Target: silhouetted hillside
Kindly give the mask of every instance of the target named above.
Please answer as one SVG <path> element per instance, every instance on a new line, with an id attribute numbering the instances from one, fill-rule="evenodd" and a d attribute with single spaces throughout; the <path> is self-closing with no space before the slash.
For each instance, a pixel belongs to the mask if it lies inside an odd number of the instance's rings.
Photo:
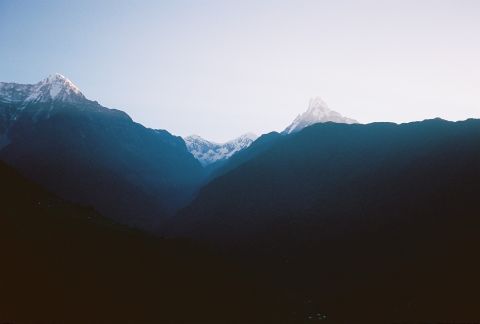
<path id="1" fill-rule="evenodd" d="M 104 215 L 126 224 L 138 226 L 147 229 L 155 228 L 162 220 L 188 201 L 203 179 L 204 171 L 199 162 L 188 152 L 184 142 L 180 137 L 173 136 L 166 131 L 152 130 L 132 121 L 128 115 L 120 111 L 103 107 L 97 103 L 81 97 L 65 101 L 54 100 L 43 102 L 0 103 L 0 158 L 21 171 L 23 175 L 40 183 L 61 197 L 93 207 Z"/>
<path id="2" fill-rule="evenodd" d="M 480 119 L 454 123 L 441 120 L 427 120 L 408 124 L 377 123 L 366 125 L 318 124 L 307 128 L 295 135 L 283 137 L 262 153 L 210 182 L 189 206 L 179 213 L 171 229 L 174 234 L 209 241 L 226 249 L 236 249 L 245 255 L 259 257 L 259 263 L 270 267 L 279 284 L 290 288 L 293 295 L 299 296 L 314 309 L 327 312 L 333 321 L 345 322 L 448 321 L 474 320 L 480 318 L 479 299 L 476 293 L 480 286 L 477 274 L 480 269 L 477 256 L 480 240 L 476 232 L 480 224 L 478 198 L 480 191 Z"/>
<path id="3" fill-rule="evenodd" d="M 253 275 L 248 275 L 234 264 L 204 249 L 186 242 L 158 239 L 127 228 L 114 225 L 91 210 L 67 203 L 20 176 L 17 172 L 0 162 L 0 201 L 2 208 L 0 214 L 0 322 L 13 323 L 208 323 L 270 322 L 282 317 L 283 307 L 276 302 L 276 294 Z"/>

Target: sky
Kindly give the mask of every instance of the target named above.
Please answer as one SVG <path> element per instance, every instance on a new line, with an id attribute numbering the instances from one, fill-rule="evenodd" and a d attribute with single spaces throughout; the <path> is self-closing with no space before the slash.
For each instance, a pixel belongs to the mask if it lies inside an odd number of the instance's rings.
<path id="1" fill-rule="evenodd" d="M 333 110 L 364 123 L 379 121 L 405 122 L 438 117 L 450 120 L 461 120 L 472 117 L 480 118 L 480 1 L 474 0 L 371 0 L 213 1 L 124 1 L 120 0 L 46 1 L 0 0 L 0 81 L 27 83 L 35 83 L 53 73 L 61 73 L 74 82 L 89 99 L 96 100 L 106 107 L 124 110 L 136 121 L 152 128 L 164 129 L 181 136 L 196 134 L 221 143 L 247 132 L 259 134 L 283 130 L 299 114 L 306 110 L 311 97 L 321 96 Z"/>

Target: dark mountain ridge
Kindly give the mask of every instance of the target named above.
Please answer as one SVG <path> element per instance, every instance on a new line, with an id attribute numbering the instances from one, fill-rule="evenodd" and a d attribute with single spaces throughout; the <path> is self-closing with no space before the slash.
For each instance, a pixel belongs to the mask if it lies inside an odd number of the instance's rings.
<path id="1" fill-rule="evenodd" d="M 29 87 L 21 97 L 8 87 L 3 87 L 3 100 L 0 105 L 0 158 L 22 172 L 25 176 L 38 182 L 62 197 L 86 205 L 90 205 L 103 214 L 120 222 L 152 230 L 164 219 L 189 200 L 203 179 L 204 171 L 200 164 L 188 151 L 183 140 L 165 131 L 149 129 L 135 122 L 123 111 L 105 108 L 96 102 L 86 99 L 72 83 L 60 76 L 54 76 Z"/>
<path id="2" fill-rule="evenodd" d="M 333 322 L 378 323 L 401 321 L 473 320 L 479 317 L 475 292 L 480 286 L 476 273 L 480 268 L 476 255 L 480 242 L 474 230 L 480 227 L 480 208 L 477 201 L 480 190 L 480 120 L 453 122 L 436 119 L 405 124 L 377 123 L 365 125 L 319 124 L 308 127 L 296 134 L 279 138 L 270 148 L 207 184 L 191 204 L 179 212 L 171 227 L 171 234 L 207 241 L 231 254 L 236 251 L 258 267 L 269 269 L 277 282 L 315 310 L 328 313 Z"/>
<path id="3" fill-rule="evenodd" d="M 203 168 L 187 149 L 184 140 L 163 130 L 147 129 L 119 110 L 109 109 L 87 99 L 74 84 L 59 74 L 32 85 L 0 84 L 0 158 L 59 197 L 53 195 L 0 163 L 3 191 L 0 237 L 2 252 L 11 267 L 3 269 L 3 276 L 16 279 L 2 283 L 2 289 L 11 295 L 0 304 L 12 318 L 26 318 L 20 301 L 24 294 L 34 317 L 64 320 L 81 308 L 110 320 L 112 314 L 125 321 L 167 320 L 171 322 L 194 322 L 199 318 L 224 322 L 302 322 L 316 319 L 333 323 L 357 323 L 474 321 L 479 318 L 477 292 L 480 288 L 478 253 L 480 241 L 476 231 L 480 226 L 480 120 L 453 122 L 437 119 L 397 125 L 393 123 L 351 124 L 330 123 L 314 124 L 328 110 L 311 109 L 294 122 L 291 134 L 267 133 L 226 161 Z M 192 241 L 187 245 L 138 233 L 99 216 L 97 210 L 113 221 Z M 52 290 L 56 294 L 34 306 L 40 295 L 34 292 Z M 196 249 L 207 242 L 216 251 L 214 255 Z M 181 306 L 188 294 L 188 315 Z M 157 315 L 159 297 L 165 313 Z M 90 207 L 81 207 L 68 203 L 64 199 Z M 273 282 L 275 289 L 266 286 L 262 281 Z M 69 295 L 73 303 L 58 296 Z M 56 310 L 46 305 L 53 300 Z M 235 259 L 235 266 L 224 262 Z M 27 271 L 35 268 L 39 276 Z"/>
<path id="4" fill-rule="evenodd" d="M 415 183 L 410 194 L 402 198 L 414 198 L 417 190 L 430 190 L 433 194 L 437 187 L 433 184 L 454 181 L 461 186 L 469 171 L 473 180 L 479 174 L 475 164 L 479 154 L 477 147 L 480 129 L 478 119 L 455 123 L 437 119 L 398 125 L 391 123 L 376 123 L 365 125 L 351 125 L 328 123 L 311 126 L 295 135 L 277 137 L 257 154 L 255 144 L 238 155 L 238 163 L 213 180 L 201 190 L 197 198 L 179 214 L 179 219 L 187 220 L 190 211 L 197 216 L 190 217 L 202 220 L 232 213 L 237 216 L 248 210 L 252 215 L 250 220 L 266 221 L 265 217 L 253 217 L 253 215 L 271 215 L 273 210 L 280 215 L 305 213 L 328 207 L 338 211 L 346 207 L 341 202 L 341 198 L 347 198 L 353 211 L 368 208 L 361 204 L 371 203 L 363 195 L 379 189 L 379 194 L 388 194 L 384 202 L 405 192 L 409 183 Z M 231 221 L 235 222 L 242 218 L 232 217 Z M 431 181 L 419 183 L 422 178 Z M 226 203 L 207 205 L 219 201 Z M 240 160 L 242 153 L 247 157 Z"/>

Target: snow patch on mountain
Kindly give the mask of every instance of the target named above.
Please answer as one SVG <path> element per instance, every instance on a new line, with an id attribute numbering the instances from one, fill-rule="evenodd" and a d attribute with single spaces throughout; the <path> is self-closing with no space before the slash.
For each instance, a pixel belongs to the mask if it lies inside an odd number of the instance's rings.
<path id="1" fill-rule="evenodd" d="M 306 112 L 297 116 L 293 122 L 282 132 L 285 134 L 289 134 L 297 132 L 308 126 L 318 123 L 330 122 L 351 124 L 358 123 L 356 120 L 349 118 L 343 116 L 337 112 L 330 109 L 326 103 L 319 97 L 310 99 L 309 106 Z"/>
<path id="2" fill-rule="evenodd" d="M 212 163 L 230 158 L 234 154 L 250 146 L 257 138 L 256 134 L 248 133 L 233 140 L 223 143 L 216 143 L 205 139 L 197 135 L 192 135 L 184 138 L 187 148 L 192 155 L 204 166 L 208 165 Z"/>
<path id="3" fill-rule="evenodd" d="M 0 102 L 13 103 L 23 102 L 31 93 L 34 86 L 35 85 L 12 83 L 0 82 Z"/>

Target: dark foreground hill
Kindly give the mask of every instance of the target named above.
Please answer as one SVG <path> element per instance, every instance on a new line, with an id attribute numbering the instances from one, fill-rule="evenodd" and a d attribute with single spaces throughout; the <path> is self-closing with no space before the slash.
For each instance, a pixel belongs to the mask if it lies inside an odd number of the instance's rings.
<path id="1" fill-rule="evenodd" d="M 300 298 L 311 309 L 327 313 L 332 321 L 345 323 L 444 322 L 480 321 L 480 299 L 477 292 L 480 288 L 478 252 L 480 248 L 480 238 L 476 232 L 480 226 L 480 119 L 454 123 L 441 120 L 428 120 L 409 124 L 378 123 L 366 125 L 318 124 L 307 128 L 297 134 L 279 139 L 267 149 L 210 182 L 190 205 L 181 211 L 171 225 L 171 234 L 196 238 L 257 259 L 256 266 L 270 268 L 278 283 Z"/>
<path id="2" fill-rule="evenodd" d="M 20 176 L 17 172 L 0 162 L 0 322 L 5 323 L 208 323 L 276 322 L 289 312 L 276 302 L 278 296 L 255 276 L 248 275 L 233 263 L 203 249 L 181 241 L 162 240 L 113 224 L 89 209 L 67 203 Z"/>

